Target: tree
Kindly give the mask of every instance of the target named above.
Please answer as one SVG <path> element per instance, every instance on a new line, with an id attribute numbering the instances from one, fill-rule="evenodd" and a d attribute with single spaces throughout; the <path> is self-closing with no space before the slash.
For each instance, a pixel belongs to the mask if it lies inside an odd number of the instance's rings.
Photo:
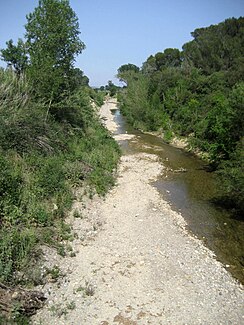
<path id="1" fill-rule="evenodd" d="M 10 40 L 6 42 L 7 48 L 5 49 L 1 49 L 1 57 L 7 64 L 13 68 L 15 72 L 19 75 L 26 69 L 28 62 L 28 58 L 27 56 L 26 45 L 21 38 L 18 40 L 17 45 L 14 45 L 12 38 L 11 40 Z"/>
<path id="2" fill-rule="evenodd" d="M 239 18 L 230 18 L 217 25 L 212 25 L 205 28 L 198 28 L 191 33 L 193 40 L 183 45 L 183 52 L 185 60 L 194 64 L 194 66 L 203 70 L 207 74 L 223 70 L 232 70 L 236 71 L 240 70 L 240 65 L 237 65 L 237 62 L 243 65 L 243 56 L 244 16 Z M 243 74 L 237 81 L 240 81 L 243 77 Z"/>
<path id="3" fill-rule="evenodd" d="M 33 10 L 35 11 L 27 15 L 26 34 L 28 52 L 30 57 L 30 65 L 28 72 L 38 96 L 44 98 L 51 103 L 59 100 L 62 94 L 71 91 L 72 79 L 73 75 L 72 71 L 76 55 L 80 54 L 85 47 L 84 43 L 79 38 L 79 28 L 78 19 L 75 13 L 70 6 L 68 0 L 39 0 L 39 6 Z"/>
<path id="4" fill-rule="evenodd" d="M 121 90 L 119 98 L 121 111 L 135 127 L 144 130 L 162 130 L 167 141 L 172 134 L 187 136 L 190 145 L 207 153 L 212 168 L 221 170 L 223 187 L 226 193 L 243 212 L 244 207 L 243 192 L 244 179 L 243 174 L 244 153 L 243 149 L 244 141 L 244 84 L 243 80 L 244 72 L 243 43 L 244 39 L 244 17 L 239 18 L 230 18 L 219 24 L 197 29 L 192 33 L 193 40 L 183 45 L 183 52 L 173 48 L 169 48 L 148 57 L 140 69 L 135 69 L 129 64 L 122 65 L 118 70 L 118 77 L 126 83 L 126 89 Z"/>
<path id="5" fill-rule="evenodd" d="M 142 66 L 142 70 L 143 74 L 150 74 L 156 71 L 157 70 L 156 65 L 156 60 L 155 56 L 151 55 L 147 58 L 146 62 L 144 62 Z"/>
<path id="6" fill-rule="evenodd" d="M 110 79 L 108 82 L 108 85 L 105 86 L 105 89 L 110 92 L 110 96 L 111 96 L 113 97 L 116 93 L 119 87 L 117 87 Z"/>
<path id="7" fill-rule="evenodd" d="M 241 138 L 237 145 L 235 150 L 232 154 L 230 160 L 225 161 L 224 160 L 220 166 L 221 168 L 219 171 L 220 176 L 221 186 L 224 190 L 225 197 L 223 198 L 225 203 L 235 207 L 239 210 L 240 214 L 243 219 L 244 205 L 244 175 L 243 171 L 244 167 L 244 138 Z"/>
<path id="8" fill-rule="evenodd" d="M 118 73 L 121 73 L 129 71 L 139 72 L 140 69 L 136 65 L 128 63 L 129 64 L 125 64 L 121 66 L 118 70 Z"/>
<path id="9" fill-rule="evenodd" d="M 170 67 L 179 67 L 181 64 L 182 60 L 181 53 L 178 49 L 172 48 L 166 48 L 163 53 L 161 52 L 160 52 L 155 55 L 156 65 L 157 70 L 162 70 L 163 68 Z"/>
<path id="10" fill-rule="evenodd" d="M 117 76 L 119 79 L 121 81 L 127 84 L 131 78 L 134 79 L 134 77 L 138 72 L 139 74 L 140 69 L 136 65 L 128 63 L 121 66 L 117 71 L 118 72 Z"/>
<path id="11" fill-rule="evenodd" d="M 74 87 L 78 88 L 84 86 L 88 86 L 89 84 L 89 79 L 85 74 L 84 76 L 84 72 L 80 69 L 78 68 L 74 68 L 76 69 L 73 69 L 73 79 Z"/>

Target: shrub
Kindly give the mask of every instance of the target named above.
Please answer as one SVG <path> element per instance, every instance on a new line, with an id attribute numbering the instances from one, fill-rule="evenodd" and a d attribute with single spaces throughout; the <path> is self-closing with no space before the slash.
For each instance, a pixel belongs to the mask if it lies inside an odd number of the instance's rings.
<path id="1" fill-rule="evenodd" d="M 89 186 L 91 193 L 96 189 L 99 194 L 104 194 L 113 182 L 113 171 L 116 166 L 119 156 L 118 146 L 98 120 L 90 104 L 89 92 L 84 89 L 78 91 L 71 96 L 66 96 L 50 108 L 32 98 L 30 88 L 24 77 L 16 78 L 12 72 L 0 70 L 0 130 L 0 271 L 0 281 L 9 282 L 13 281 L 15 272 L 23 266 L 28 255 L 35 247 L 38 242 L 53 244 L 57 241 L 70 238 L 71 236 L 63 221 L 66 212 L 71 206 L 73 188 L 77 186 Z M 61 246 L 60 252 L 64 251 Z"/>
<path id="2" fill-rule="evenodd" d="M 37 241 L 34 229 L 30 228 L 24 229 L 17 227 L 15 228 L 9 228 L 11 229 L 2 228 L 0 231 L 0 281 L 6 282 L 13 281 L 13 272 L 17 270 L 27 262 L 27 258 L 35 245 Z"/>

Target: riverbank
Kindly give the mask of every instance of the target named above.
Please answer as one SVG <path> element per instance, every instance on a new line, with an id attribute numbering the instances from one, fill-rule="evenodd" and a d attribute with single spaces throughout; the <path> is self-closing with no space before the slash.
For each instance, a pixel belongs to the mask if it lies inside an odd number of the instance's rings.
<path id="1" fill-rule="evenodd" d="M 180 214 L 173 211 L 168 203 L 164 201 L 158 192 L 151 184 L 162 173 L 164 168 L 156 155 L 145 153 L 123 154 L 118 171 L 117 183 L 104 200 L 98 199 L 92 202 L 75 202 L 74 208 L 82 213 L 83 218 L 70 218 L 76 237 L 72 244 L 75 256 L 63 259 L 53 255 L 47 262 L 51 268 L 53 262 L 57 264 L 64 276 L 54 283 L 50 282 L 43 288 L 48 298 L 48 304 L 33 319 L 33 324 L 92 324 L 96 325 L 127 324 L 239 324 L 243 322 L 242 306 L 243 297 L 242 286 L 236 281 L 231 276 L 215 258 L 214 254 L 204 246 L 202 242 L 188 233 L 186 229 L 186 223 Z M 101 117 L 108 129 L 113 133 L 118 129 L 110 110 L 116 108 L 116 103 L 107 102 L 101 109 Z M 119 134 L 114 137 L 119 141 L 131 139 L 135 135 Z"/>
<path id="2" fill-rule="evenodd" d="M 176 148 L 182 149 L 188 152 L 209 163 L 210 162 L 209 155 L 207 152 L 202 151 L 198 148 L 194 147 L 190 144 L 190 139 L 189 137 L 185 137 L 173 136 L 173 138 L 165 142 L 172 146 Z M 160 131 L 148 132 L 140 131 L 143 132 L 145 134 L 153 135 L 154 136 L 165 141 L 164 136 L 165 135 L 161 132 Z"/>

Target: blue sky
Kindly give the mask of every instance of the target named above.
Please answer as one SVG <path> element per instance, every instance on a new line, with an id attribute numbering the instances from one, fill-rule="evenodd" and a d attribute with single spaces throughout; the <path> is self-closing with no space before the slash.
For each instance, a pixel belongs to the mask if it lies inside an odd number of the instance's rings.
<path id="1" fill-rule="evenodd" d="M 244 15 L 244 0 L 238 0 L 115 0 L 70 0 L 70 4 L 79 18 L 81 38 L 86 45 L 86 50 L 77 58 L 76 66 L 83 70 L 90 80 L 90 85 L 95 86 L 105 85 L 109 80 L 118 83 L 115 77 L 117 70 L 122 64 L 131 63 L 141 66 L 148 56 L 168 48 L 181 48 L 184 43 L 191 40 L 191 33 L 194 29 L 218 23 L 230 17 L 239 17 Z M 26 21 L 25 15 L 32 11 L 38 4 L 38 0 L 0 0 L 0 48 L 5 48 L 5 42 L 11 38 L 15 41 L 24 34 L 24 25 Z M 1 61 L 0 65 L 5 66 Z"/>

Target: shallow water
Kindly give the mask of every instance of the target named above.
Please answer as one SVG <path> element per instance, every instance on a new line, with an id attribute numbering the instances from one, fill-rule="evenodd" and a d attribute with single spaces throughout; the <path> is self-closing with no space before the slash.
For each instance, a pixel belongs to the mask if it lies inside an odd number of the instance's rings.
<path id="1" fill-rule="evenodd" d="M 208 247 L 215 252 L 216 256 L 237 279 L 244 284 L 244 258 L 243 254 L 244 242 L 244 222 L 233 216 L 231 212 L 217 206 L 212 202 L 218 194 L 217 174 L 208 172 L 205 164 L 202 160 L 191 154 L 167 144 L 161 139 L 153 135 L 143 134 L 129 126 L 118 110 L 113 111 L 115 121 L 119 126 L 115 134 L 120 134 L 127 133 L 136 135 L 136 139 L 120 141 L 122 149 L 125 153 L 146 152 L 158 155 L 166 168 L 164 174 L 153 184 L 170 204 L 173 210 L 180 212 L 187 222 L 189 230 L 205 242 Z M 183 169 L 186 172 L 179 172 Z"/>

